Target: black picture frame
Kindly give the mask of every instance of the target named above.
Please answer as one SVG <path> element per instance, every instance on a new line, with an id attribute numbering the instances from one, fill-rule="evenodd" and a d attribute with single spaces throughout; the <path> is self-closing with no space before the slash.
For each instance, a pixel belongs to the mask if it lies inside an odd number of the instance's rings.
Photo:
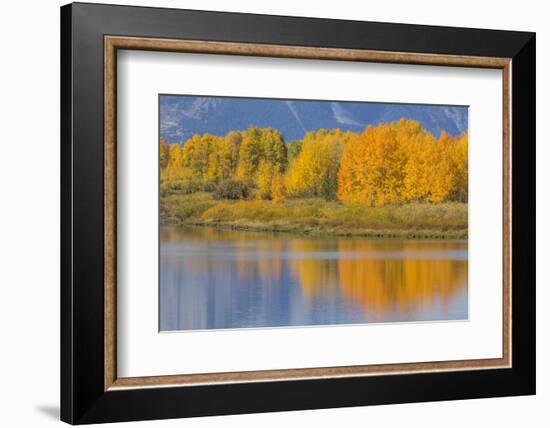
<path id="1" fill-rule="evenodd" d="M 535 394 L 535 124 L 535 33 L 260 15 L 74 3 L 61 7 L 61 420 L 77 424 L 308 409 Z M 434 54 L 503 57 L 512 58 L 512 267 L 512 368 L 439 372 L 374 376 L 119 390 L 104 391 L 104 241 L 104 162 L 103 139 L 104 35 L 126 36 L 357 49 Z"/>

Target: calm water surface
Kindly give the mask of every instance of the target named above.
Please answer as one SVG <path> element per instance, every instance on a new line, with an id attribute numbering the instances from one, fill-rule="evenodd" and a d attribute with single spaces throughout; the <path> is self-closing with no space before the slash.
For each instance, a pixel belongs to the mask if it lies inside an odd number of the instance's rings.
<path id="1" fill-rule="evenodd" d="M 171 227 L 161 229 L 160 264 L 160 329 L 164 331 L 179 330 L 268 327 L 440 320 L 459 320 L 468 318 L 467 269 L 467 242 L 298 236 L 287 234 L 260 233 L 206 228 Z"/>

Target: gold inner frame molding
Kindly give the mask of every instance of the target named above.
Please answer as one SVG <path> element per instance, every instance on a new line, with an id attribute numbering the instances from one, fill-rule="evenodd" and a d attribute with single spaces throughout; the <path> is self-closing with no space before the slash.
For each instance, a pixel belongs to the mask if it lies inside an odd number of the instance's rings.
<path id="1" fill-rule="evenodd" d="M 511 180 L 511 58 L 504 58 L 375 51 L 363 50 L 240 43 L 109 36 L 104 36 L 104 387 L 105 391 L 113 389 L 200 385 L 209 384 L 292 380 L 318 378 L 358 377 L 360 376 L 504 368 L 511 367 Z M 503 250 L 503 316 L 502 329 L 503 341 L 502 358 L 391 364 L 343 366 L 333 367 L 252 371 L 120 378 L 117 374 L 116 259 L 116 224 L 116 195 L 117 181 L 116 158 L 116 125 L 117 53 L 118 49 L 251 56 L 389 63 L 502 69 L 503 88 Z"/>

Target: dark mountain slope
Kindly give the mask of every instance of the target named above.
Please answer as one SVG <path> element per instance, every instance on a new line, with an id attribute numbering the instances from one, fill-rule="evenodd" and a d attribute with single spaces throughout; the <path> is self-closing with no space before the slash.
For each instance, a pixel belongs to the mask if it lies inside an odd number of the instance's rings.
<path id="1" fill-rule="evenodd" d="M 306 132 L 324 128 L 339 128 L 343 130 L 361 131 L 368 125 L 397 120 L 403 117 L 419 121 L 425 128 L 437 136 L 443 131 L 455 135 L 465 132 L 468 126 L 468 111 L 466 107 L 375 103 L 285 100 L 245 98 L 201 97 L 189 96 L 162 96 L 160 100 L 161 137 L 171 143 L 183 142 L 194 134 L 210 133 L 216 135 L 225 135 L 229 130 L 245 129 L 252 125 L 262 127 L 272 127 L 280 130 L 287 142 L 302 138 Z"/>

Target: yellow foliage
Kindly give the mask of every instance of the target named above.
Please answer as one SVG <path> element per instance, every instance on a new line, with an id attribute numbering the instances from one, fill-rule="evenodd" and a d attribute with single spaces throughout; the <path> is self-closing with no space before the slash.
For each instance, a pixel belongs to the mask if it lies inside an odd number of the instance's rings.
<path id="1" fill-rule="evenodd" d="M 258 189 L 258 199 L 269 199 L 271 196 L 272 181 L 274 169 L 273 165 L 269 161 L 262 159 L 259 164 L 257 174 L 256 182 Z"/>
<path id="2" fill-rule="evenodd" d="M 162 178 L 169 179 L 175 179 L 183 177 L 183 159 L 181 146 L 178 144 L 172 144 L 169 149 L 168 156 L 168 161 L 165 168 L 162 172 Z"/>
<path id="3" fill-rule="evenodd" d="M 287 192 L 289 196 L 298 197 L 314 197 L 321 196 L 327 199 L 333 199 L 337 191 L 337 175 L 343 147 L 350 141 L 355 139 L 355 134 L 338 130 L 321 130 L 306 134 L 299 153 L 291 162 L 286 179 Z"/>
<path id="4" fill-rule="evenodd" d="M 286 188 L 285 184 L 284 175 L 277 169 L 273 175 L 271 186 L 271 194 L 272 200 L 276 203 L 283 203 L 286 199 Z"/>
<path id="5" fill-rule="evenodd" d="M 169 159 L 170 146 L 165 140 L 161 139 L 160 141 L 159 148 L 159 155 L 160 167 L 162 171 L 168 165 Z"/>
<path id="6" fill-rule="evenodd" d="M 282 171 L 286 168 L 287 158 L 287 150 L 281 133 L 277 130 L 270 128 L 264 128 L 250 127 L 244 134 L 240 147 L 235 178 L 242 181 L 255 182 L 262 161 L 270 163 L 272 167 L 275 167 Z"/>
<path id="7" fill-rule="evenodd" d="M 368 127 L 357 140 L 346 146 L 342 155 L 338 177 L 338 198 L 345 203 L 360 203 L 376 206 L 414 201 L 426 201 L 438 203 L 448 200 L 467 200 L 467 135 L 456 138 L 443 133 L 437 140 L 416 121 L 402 119 L 396 122 L 383 124 L 373 127 Z"/>
<path id="8" fill-rule="evenodd" d="M 327 200 L 337 199 L 344 203 L 377 206 L 415 202 L 441 203 L 447 201 L 467 202 L 468 196 L 468 134 L 454 137 L 443 132 L 438 138 L 422 128 L 417 121 L 402 119 L 398 121 L 368 127 L 361 133 L 344 132 L 338 129 L 308 132 L 301 141 L 292 142 L 288 150 L 281 133 L 276 129 L 251 127 L 244 131 L 231 131 L 224 137 L 207 134 L 195 135 L 182 144 L 168 144 L 161 139 L 159 153 L 162 180 L 190 179 L 212 184 L 231 179 L 242 181 L 257 187 L 259 198 L 282 202 L 287 198 L 321 197 Z"/>

